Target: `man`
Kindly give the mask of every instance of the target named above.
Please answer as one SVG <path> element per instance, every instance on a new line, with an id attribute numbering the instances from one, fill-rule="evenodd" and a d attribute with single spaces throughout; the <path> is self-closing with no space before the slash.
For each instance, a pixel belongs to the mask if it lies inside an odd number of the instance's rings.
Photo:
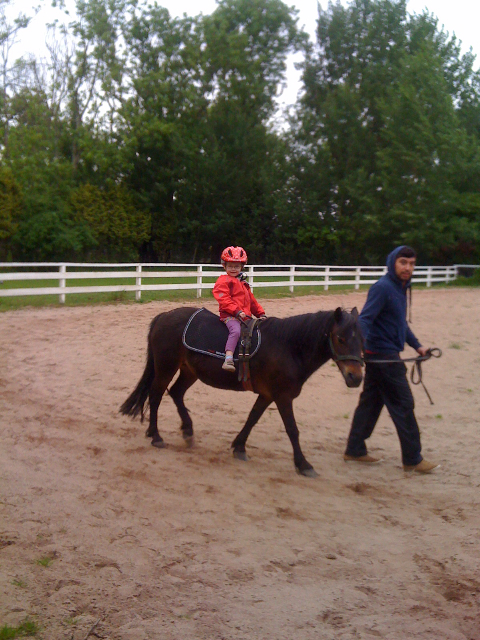
<path id="1" fill-rule="evenodd" d="M 404 470 L 428 474 L 439 465 L 422 458 L 419 428 L 414 413 L 414 400 L 406 375 L 407 370 L 399 355 L 406 343 L 422 355 L 426 355 L 428 349 L 422 346 L 409 327 L 406 319 L 407 295 L 416 261 L 416 253 L 411 247 L 401 246 L 390 253 L 387 259 L 388 272 L 369 289 L 366 303 L 359 317 L 359 322 L 365 341 L 366 370 L 363 389 L 353 419 L 345 453 L 344 460 L 371 463 L 379 462 L 378 458 L 368 454 L 365 442 L 371 435 L 384 405 L 386 406 L 395 425 L 400 441 Z M 374 360 L 399 360 L 393 363 L 375 363 Z"/>

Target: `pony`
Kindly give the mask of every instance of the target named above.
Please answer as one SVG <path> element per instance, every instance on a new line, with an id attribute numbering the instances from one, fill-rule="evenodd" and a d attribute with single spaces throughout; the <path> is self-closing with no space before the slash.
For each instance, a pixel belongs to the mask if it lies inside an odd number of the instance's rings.
<path id="1" fill-rule="evenodd" d="M 350 313 L 339 307 L 334 310 L 303 314 L 283 319 L 271 317 L 260 322 L 261 346 L 249 363 L 251 388 L 258 396 L 243 427 L 231 444 L 234 458 L 247 461 L 246 442 L 252 429 L 272 402 L 276 404 L 293 449 L 293 458 L 296 471 L 303 476 L 314 477 L 318 475 L 305 457 L 300 446 L 298 429 L 293 410 L 293 400 L 299 396 L 306 380 L 331 358 L 336 363 L 348 387 L 359 387 L 363 378 L 363 344 L 356 307 Z M 245 385 L 231 372 L 222 370 L 222 360 L 187 348 L 182 339 L 189 320 L 200 309 L 191 307 L 182 307 L 157 315 L 151 322 L 148 337 L 147 360 L 145 369 L 136 387 L 120 408 L 120 412 L 133 418 L 140 414 L 143 422 L 147 400 L 149 405 L 149 424 L 146 434 L 153 446 L 161 448 L 166 445 L 158 430 L 158 410 L 164 393 L 168 391 L 179 413 L 183 438 L 191 445 L 193 441 L 193 423 L 184 402 L 184 394 L 197 380 L 219 389 L 245 391 Z M 227 331 L 216 316 L 212 315 L 220 331 Z M 173 385 L 167 389 L 178 370 L 179 374 Z"/>

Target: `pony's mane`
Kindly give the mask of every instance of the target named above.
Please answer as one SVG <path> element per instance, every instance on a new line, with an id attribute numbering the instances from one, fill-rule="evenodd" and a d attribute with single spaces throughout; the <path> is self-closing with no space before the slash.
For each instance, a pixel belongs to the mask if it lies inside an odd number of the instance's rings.
<path id="1" fill-rule="evenodd" d="M 295 345 L 308 344 L 313 347 L 323 340 L 328 334 L 333 326 L 334 316 L 334 310 L 303 314 L 289 317 L 283 319 L 275 318 L 275 322 L 270 324 L 268 329 L 271 334 L 280 341 L 285 341 Z M 343 313 L 341 327 L 345 328 L 356 323 L 350 312 L 342 308 Z"/>
<path id="2" fill-rule="evenodd" d="M 275 318 L 275 322 L 270 324 L 269 331 L 273 336 L 282 341 L 286 341 L 293 344 L 301 342 L 306 343 L 315 344 L 325 336 L 331 328 L 333 321 L 333 311 L 320 311 L 315 313 L 310 313 L 298 315 L 282 319 Z"/>

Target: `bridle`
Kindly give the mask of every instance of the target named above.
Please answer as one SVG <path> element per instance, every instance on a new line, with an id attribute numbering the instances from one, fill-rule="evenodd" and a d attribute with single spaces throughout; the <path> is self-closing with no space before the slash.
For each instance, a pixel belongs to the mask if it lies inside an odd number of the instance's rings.
<path id="1" fill-rule="evenodd" d="M 332 358 L 336 364 L 341 361 L 350 361 L 359 362 L 363 367 L 364 363 L 364 359 L 359 356 L 348 354 L 350 355 L 341 355 L 337 353 L 334 346 L 332 336 L 332 331 L 329 334 L 329 346 L 332 354 Z"/>
<path id="2" fill-rule="evenodd" d="M 428 350 L 425 356 L 420 356 L 402 359 L 366 359 L 352 355 L 348 355 L 344 356 L 337 353 L 334 346 L 332 336 L 332 332 L 329 333 L 329 346 L 332 354 L 332 358 L 336 364 L 341 361 L 352 361 L 359 362 L 363 367 L 365 363 L 380 364 L 392 364 L 400 362 L 411 362 L 413 363 L 410 375 L 411 384 L 417 385 L 421 384 L 432 406 L 434 404 L 430 395 L 423 382 L 421 363 L 426 361 L 433 357 L 438 358 L 442 356 L 442 350 L 435 347 Z"/>

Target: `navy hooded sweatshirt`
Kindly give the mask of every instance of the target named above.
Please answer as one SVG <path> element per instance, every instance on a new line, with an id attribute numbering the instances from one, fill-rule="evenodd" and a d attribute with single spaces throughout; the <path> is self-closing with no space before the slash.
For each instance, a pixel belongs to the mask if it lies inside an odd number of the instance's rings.
<path id="1" fill-rule="evenodd" d="M 403 286 L 402 281 L 395 275 L 395 264 L 398 254 L 404 247 L 400 246 L 391 252 L 387 258 L 387 273 L 378 280 L 369 290 L 366 302 L 359 317 L 359 322 L 365 341 L 365 350 L 375 353 L 388 354 L 398 353 L 404 350 L 405 342 L 415 350 L 422 346 L 409 327 L 406 320 L 407 306 L 407 289 L 411 286 L 409 281 Z"/>

